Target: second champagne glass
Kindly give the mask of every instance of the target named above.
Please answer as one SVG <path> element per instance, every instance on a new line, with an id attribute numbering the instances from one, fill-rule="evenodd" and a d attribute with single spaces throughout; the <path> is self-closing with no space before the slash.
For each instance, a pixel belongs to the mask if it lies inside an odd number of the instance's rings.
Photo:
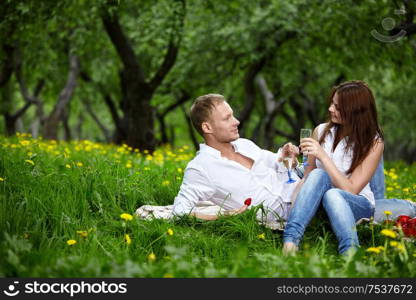
<path id="1" fill-rule="evenodd" d="M 292 178 L 292 164 L 293 162 L 292 158 L 288 157 L 284 157 L 283 160 L 283 162 L 288 171 L 288 178 L 289 178 L 287 182 L 285 183 L 293 183 L 297 181 Z"/>
<path id="2" fill-rule="evenodd" d="M 302 128 L 300 131 L 300 141 L 304 138 L 308 138 L 312 136 L 312 129 L 310 129 Z M 307 156 L 303 151 L 303 157 L 302 162 L 304 166 L 304 167 L 308 166 L 307 160 Z"/>

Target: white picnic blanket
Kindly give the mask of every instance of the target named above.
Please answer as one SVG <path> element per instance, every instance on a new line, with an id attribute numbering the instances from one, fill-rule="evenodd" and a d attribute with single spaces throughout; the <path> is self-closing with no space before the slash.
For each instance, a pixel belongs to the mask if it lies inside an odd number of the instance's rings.
<path id="1" fill-rule="evenodd" d="M 147 220 L 156 219 L 169 219 L 173 218 L 172 209 L 173 211 L 173 205 L 161 206 L 147 205 L 143 205 L 136 210 L 136 215 L 140 218 Z M 198 201 L 193 211 L 198 213 L 210 215 L 215 215 L 223 213 L 225 210 L 219 206 L 210 201 Z M 273 219 L 266 219 L 259 209 L 259 213 L 257 215 L 257 221 L 261 224 L 273 230 L 278 230 L 283 231 L 286 222 L 280 221 Z"/>

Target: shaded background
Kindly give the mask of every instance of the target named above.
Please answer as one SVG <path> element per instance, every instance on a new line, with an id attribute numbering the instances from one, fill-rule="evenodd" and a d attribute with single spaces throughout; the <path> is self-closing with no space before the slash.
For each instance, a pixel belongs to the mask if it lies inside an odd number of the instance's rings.
<path id="1" fill-rule="evenodd" d="M 386 139 L 385 159 L 392 160 L 416 161 L 416 108 L 413 101 L 416 90 L 414 67 L 416 60 L 416 23 L 414 19 L 416 1 L 359 0 L 298 0 L 208 1 L 204 0 L 116 1 L 95 1 L 71 0 L 65 1 L 3 0 L 0 7 L 0 111 L 4 120 L 0 124 L 0 134 L 11 135 L 18 131 L 50 139 L 88 139 L 104 142 L 125 143 L 135 148 L 152 150 L 159 145 L 169 143 L 175 146 L 186 144 L 195 145 L 201 140 L 190 125 L 188 114 L 193 98 L 206 93 L 221 93 L 228 99 L 240 121 L 240 136 L 252 139 L 261 146 L 273 150 L 286 141 L 298 143 L 300 127 L 313 127 L 327 119 L 327 96 L 332 86 L 346 80 L 358 79 L 366 81 L 375 93 L 379 115 Z"/>

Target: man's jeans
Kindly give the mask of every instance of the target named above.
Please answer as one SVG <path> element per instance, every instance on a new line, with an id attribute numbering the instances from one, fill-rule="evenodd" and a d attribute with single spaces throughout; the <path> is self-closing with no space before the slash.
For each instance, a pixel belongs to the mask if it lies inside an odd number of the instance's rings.
<path id="1" fill-rule="evenodd" d="M 388 218 L 391 220 L 397 219 L 396 218 L 401 215 L 406 215 L 412 217 L 416 217 L 416 203 L 410 201 L 398 199 L 386 199 L 384 194 L 385 188 L 384 163 L 382 158 L 370 182 L 370 187 L 373 192 L 375 199 L 375 206 L 374 221 L 377 223 L 381 223 Z M 393 215 L 388 216 L 383 212 L 390 211 Z"/>
<path id="2" fill-rule="evenodd" d="M 339 252 L 343 253 L 352 247 L 358 246 L 359 244 L 355 225 L 356 221 L 362 218 L 370 218 L 373 214 L 373 209 L 369 201 L 363 196 L 357 195 L 338 189 L 332 187 L 330 178 L 326 171 L 321 169 L 314 169 L 308 176 L 297 197 L 294 206 L 290 212 L 287 224 L 283 236 L 284 242 L 292 242 L 297 245 L 302 237 L 307 226 L 315 214 L 322 202 L 324 208 L 327 214 L 333 230 L 336 235 L 339 242 Z"/>

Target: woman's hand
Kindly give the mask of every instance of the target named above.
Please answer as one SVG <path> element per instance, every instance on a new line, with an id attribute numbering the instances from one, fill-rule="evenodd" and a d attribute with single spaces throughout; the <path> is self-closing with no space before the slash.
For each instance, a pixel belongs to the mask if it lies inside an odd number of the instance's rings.
<path id="1" fill-rule="evenodd" d="M 327 155 L 325 151 L 321 146 L 318 141 L 312 138 L 303 138 L 301 141 L 300 148 L 301 146 L 301 151 L 306 155 L 312 155 L 319 159 L 319 160 L 323 160 L 323 158 L 327 157 Z"/>

